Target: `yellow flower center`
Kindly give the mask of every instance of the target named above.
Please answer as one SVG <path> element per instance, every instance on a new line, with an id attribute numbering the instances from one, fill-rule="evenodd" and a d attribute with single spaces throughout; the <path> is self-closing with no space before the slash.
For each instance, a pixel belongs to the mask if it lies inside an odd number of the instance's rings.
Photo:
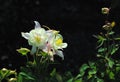
<path id="1" fill-rule="evenodd" d="M 61 38 L 60 38 L 56 40 L 56 45 L 59 45 L 63 43 L 61 42 L 63 42 Z"/>
<path id="2" fill-rule="evenodd" d="M 35 36 L 35 40 L 38 44 L 39 43 L 41 42 L 41 38 L 39 36 Z"/>

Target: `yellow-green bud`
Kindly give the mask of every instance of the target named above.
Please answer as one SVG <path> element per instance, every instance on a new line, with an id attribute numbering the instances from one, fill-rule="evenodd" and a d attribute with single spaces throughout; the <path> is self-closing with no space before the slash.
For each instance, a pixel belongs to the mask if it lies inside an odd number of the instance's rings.
<path id="1" fill-rule="evenodd" d="M 106 7 L 105 7 L 100 10 L 102 10 L 102 14 L 109 14 L 110 9 Z"/>
<path id="2" fill-rule="evenodd" d="M 14 70 L 10 71 L 10 74 L 16 74 L 16 71 L 12 71 Z"/>
<path id="3" fill-rule="evenodd" d="M 16 82 L 18 80 L 15 78 L 10 78 L 8 82 Z"/>
<path id="4" fill-rule="evenodd" d="M 4 72 L 9 71 L 5 68 L 2 68 L 1 71 Z"/>

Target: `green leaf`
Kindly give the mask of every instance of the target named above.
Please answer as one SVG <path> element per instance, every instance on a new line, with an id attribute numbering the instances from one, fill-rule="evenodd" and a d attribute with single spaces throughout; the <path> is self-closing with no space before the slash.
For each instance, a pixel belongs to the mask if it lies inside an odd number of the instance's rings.
<path id="1" fill-rule="evenodd" d="M 46 52 L 40 51 L 40 54 L 37 54 L 40 56 L 41 55 L 45 57 L 48 55 Z"/>
<path id="2" fill-rule="evenodd" d="M 72 78 L 73 76 L 71 72 L 69 71 L 68 70 L 65 74 L 66 77 L 68 77 Z"/>
<path id="3" fill-rule="evenodd" d="M 118 63 L 115 65 L 118 67 L 120 67 L 120 64 Z"/>
<path id="4" fill-rule="evenodd" d="M 18 75 L 17 82 L 23 82 L 23 77 L 20 75 Z"/>
<path id="5" fill-rule="evenodd" d="M 99 78 L 97 78 L 97 82 L 104 82 L 104 80 Z"/>
<path id="6" fill-rule="evenodd" d="M 120 40 L 119 36 L 118 38 L 114 38 L 114 40 Z"/>
<path id="7" fill-rule="evenodd" d="M 106 48 L 99 48 L 98 51 L 99 53 L 104 52 L 108 49 Z"/>
<path id="8" fill-rule="evenodd" d="M 107 34 L 112 35 L 115 33 L 115 32 L 112 31 Z"/>
<path id="9" fill-rule="evenodd" d="M 97 41 L 98 45 L 97 48 L 103 45 L 103 44 L 106 39 L 104 36 L 98 35 L 92 35 L 99 40 Z"/>
<path id="10" fill-rule="evenodd" d="M 86 70 L 90 67 L 86 64 L 83 64 L 80 69 L 80 73 L 82 77 L 85 73 L 85 69 Z"/>
<path id="11" fill-rule="evenodd" d="M 110 73 L 110 69 L 106 69 L 106 73 L 109 74 Z"/>
<path id="12" fill-rule="evenodd" d="M 119 46 L 118 45 L 114 45 L 112 48 L 111 55 L 113 55 L 119 48 Z"/>
<path id="13" fill-rule="evenodd" d="M 113 76 L 115 76 L 113 72 L 111 71 L 109 74 L 109 78 L 111 79 L 115 79 L 115 77 Z"/>
<path id="14" fill-rule="evenodd" d="M 116 67 L 116 72 L 119 72 L 120 71 L 120 67 Z"/>
<path id="15" fill-rule="evenodd" d="M 58 82 L 63 82 L 62 77 L 61 75 L 57 73 L 56 76 L 56 80 L 57 78 Z"/>
<path id="16" fill-rule="evenodd" d="M 97 73 L 97 72 L 94 68 L 93 70 L 89 70 L 88 75 L 88 79 L 93 78 L 91 77 Z"/>
<path id="17" fill-rule="evenodd" d="M 106 59 L 108 60 L 108 64 L 111 69 L 115 63 L 114 62 L 112 59 Z"/>
<path id="18" fill-rule="evenodd" d="M 30 50 L 26 48 L 21 48 L 16 50 L 18 51 L 18 52 L 24 56 L 25 54 L 26 56 L 29 51 L 30 53 Z"/>
<path id="19" fill-rule="evenodd" d="M 82 78 L 78 79 L 73 82 L 83 82 L 82 79 Z"/>
<path id="20" fill-rule="evenodd" d="M 20 72 L 19 75 L 20 78 L 19 79 L 23 78 L 29 80 L 35 80 L 33 77 L 23 72 Z"/>
<path id="21" fill-rule="evenodd" d="M 81 74 L 79 74 L 74 78 L 77 79 L 79 78 L 82 77 Z"/>
<path id="22" fill-rule="evenodd" d="M 97 72 L 97 71 L 93 69 L 94 70 L 91 70 L 87 73 L 90 75 L 96 74 Z"/>
<path id="23" fill-rule="evenodd" d="M 67 81 L 68 82 L 73 82 L 73 78 L 72 78 Z"/>
<path id="24" fill-rule="evenodd" d="M 120 72 L 120 64 L 118 63 L 114 65 L 116 65 L 116 72 Z"/>
<path id="25" fill-rule="evenodd" d="M 88 62 L 91 69 L 92 68 L 96 68 L 95 63 L 95 62 L 88 61 L 90 62 Z"/>
<path id="26" fill-rule="evenodd" d="M 54 77 L 56 74 L 56 69 L 54 68 L 52 72 L 51 71 L 50 76 Z"/>
<path id="27" fill-rule="evenodd" d="M 97 48 L 101 47 L 103 45 L 104 41 L 103 40 L 99 40 L 97 41 L 98 45 Z"/>
<path id="28" fill-rule="evenodd" d="M 88 75 L 87 78 L 88 79 L 92 78 L 92 75 Z"/>
<path id="29" fill-rule="evenodd" d="M 105 37 L 104 37 L 100 35 L 94 35 L 92 36 L 100 40 L 106 40 Z"/>
<path id="30" fill-rule="evenodd" d="M 101 77 L 104 77 L 106 75 L 104 74 L 106 73 L 102 72 L 100 73 Z"/>

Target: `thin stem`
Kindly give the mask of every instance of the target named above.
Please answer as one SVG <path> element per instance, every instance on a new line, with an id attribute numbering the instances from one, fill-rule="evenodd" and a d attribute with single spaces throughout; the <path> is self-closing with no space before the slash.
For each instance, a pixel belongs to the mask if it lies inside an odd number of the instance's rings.
<path id="1" fill-rule="evenodd" d="M 106 54 L 108 58 L 109 55 L 109 51 L 110 53 L 109 48 L 110 50 L 109 42 L 110 44 L 109 35 L 109 29 L 107 32 L 107 54 Z"/>
<path id="2" fill-rule="evenodd" d="M 26 54 L 27 63 L 29 60 L 27 55 Z"/>
<path id="3" fill-rule="evenodd" d="M 33 62 L 36 66 L 36 58 L 34 53 L 33 56 Z"/>

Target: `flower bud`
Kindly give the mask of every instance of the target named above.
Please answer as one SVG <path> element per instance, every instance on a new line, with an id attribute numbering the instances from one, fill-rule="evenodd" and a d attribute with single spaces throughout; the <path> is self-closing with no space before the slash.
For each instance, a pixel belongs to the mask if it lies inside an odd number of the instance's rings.
<path id="1" fill-rule="evenodd" d="M 116 24 L 114 21 L 111 23 L 111 27 L 114 27 Z"/>
<path id="2" fill-rule="evenodd" d="M 10 71 L 10 74 L 16 74 L 16 71 L 12 71 L 14 70 Z"/>
<path id="3" fill-rule="evenodd" d="M 115 24 L 114 20 L 113 22 L 109 23 L 111 22 L 105 23 L 107 24 L 103 25 L 103 29 L 107 30 L 111 30 L 115 25 Z"/>
<path id="4" fill-rule="evenodd" d="M 1 72 L 4 73 L 8 72 L 8 69 L 4 68 L 3 69 L 2 67 Z"/>
<path id="5" fill-rule="evenodd" d="M 16 82 L 18 80 L 15 78 L 10 78 L 8 82 Z"/>
<path id="6" fill-rule="evenodd" d="M 8 70 L 6 68 L 2 68 L 1 72 L 2 70 L 3 72 Z"/>
<path id="7" fill-rule="evenodd" d="M 97 57 L 101 57 L 101 55 L 99 54 L 97 54 Z"/>
<path id="8" fill-rule="evenodd" d="M 100 10 L 102 10 L 102 14 L 109 14 L 110 9 L 106 7 L 105 7 Z"/>
<path id="9" fill-rule="evenodd" d="M 111 26 L 110 28 L 110 25 L 106 25 L 108 24 L 104 25 L 103 24 L 103 29 L 106 30 L 110 30 Z"/>

